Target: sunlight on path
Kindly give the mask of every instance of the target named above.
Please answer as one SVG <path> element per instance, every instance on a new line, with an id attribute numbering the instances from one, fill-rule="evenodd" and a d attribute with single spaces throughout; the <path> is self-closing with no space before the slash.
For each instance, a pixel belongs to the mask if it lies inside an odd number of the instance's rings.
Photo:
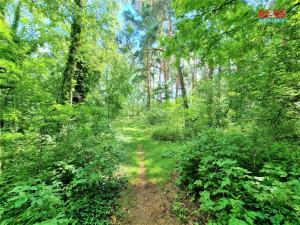
<path id="1" fill-rule="evenodd" d="M 137 151 L 139 162 L 139 178 L 137 183 L 128 187 L 131 189 L 132 205 L 124 208 L 127 214 L 127 218 L 118 224 L 135 225 L 174 225 L 179 224 L 174 215 L 171 214 L 170 210 L 172 202 L 172 198 L 175 193 L 169 191 L 167 194 L 157 187 L 157 185 L 146 179 L 146 172 L 144 158 L 144 154 L 142 145 L 138 145 Z"/>
<path id="2" fill-rule="evenodd" d="M 137 155 L 138 153 L 139 165 L 139 178 L 138 185 L 145 186 L 147 182 L 146 179 L 146 172 L 144 158 L 144 153 L 142 145 L 139 145 L 137 151 L 138 149 Z"/>
<path id="3" fill-rule="evenodd" d="M 159 187 L 157 185 L 153 180 L 148 178 L 148 169 L 147 165 L 152 165 L 155 161 L 146 158 L 146 152 L 152 151 L 154 149 L 145 148 L 145 146 L 149 147 L 149 141 L 151 141 L 148 135 L 145 131 L 137 128 L 131 128 L 125 127 L 119 135 L 122 139 L 128 141 L 129 147 L 132 147 L 127 151 L 130 151 L 131 157 L 125 168 L 125 170 L 129 178 L 130 183 L 127 192 L 121 201 L 122 201 L 123 210 L 126 215 L 113 224 L 132 225 L 175 225 L 180 224 L 170 210 L 176 191 L 173 185 L 163 185 Z M 152 164 L 149 164 L 150 160 Z"/>
<path id="4" fill-rule="evenodd" d="M 130 184 L 134 184 L 138 182 L 139 176 L 139 157 L 137 151 L 139 145 L 143 146 L 144 152 L 144 165 L 147 171 L 146 177 L 150 181 L 159 185 L 163 185 L 171 181 L 172 173 L 176 164 L 175 156 L 178 149 L 186 143 L 156 142 L 151 137 L 151 129 L 143 127 L 131 127 L 127 126 L 125 127 L 121 127 L 117 129 L 117 136 L 120 141 L 125 144 L 126 148 L 127 159 L 126 163 L 122 165 L 122 170 L 128 175 Z"/>

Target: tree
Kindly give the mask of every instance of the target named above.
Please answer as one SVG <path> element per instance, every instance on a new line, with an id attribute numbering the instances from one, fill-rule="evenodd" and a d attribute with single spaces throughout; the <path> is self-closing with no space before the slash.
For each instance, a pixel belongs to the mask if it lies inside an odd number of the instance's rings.
<path id="1" fill-rule="evenodd" d="M 63 75 L 63 79 L 60 100 L 61 103 L 69 102 L 71 105 L 74 101 L 77 103 L 83 101 L 85 97 L 85 93 L 83 85 L 84 85 L 84 77 L 86 72 L 87 72 L 85 67 L 82 61 L 80 61 L 79 51 L 80 51 L 82 35 L 84 15 L 84 0 L 74 0 L 75 5 L 75 9 L 71 29 L 70 44 L 67 62 L 65 70 Z M 76 92 L 76 96 L 74 98 L 74 87 Z"/>
<path id="2" fill-rule="evenodd" d="M 188 103 L 187 94 L 185 86 L 184 77 L 182 70 L 180 59 L 179 57 L 176 57 L 176 62 L 175 62 L 177 69 L 178 75 L 181 91 L 182 96 L 183 100 L 183 105 L 185 109 L 188 109 L 189 108 Z"/>

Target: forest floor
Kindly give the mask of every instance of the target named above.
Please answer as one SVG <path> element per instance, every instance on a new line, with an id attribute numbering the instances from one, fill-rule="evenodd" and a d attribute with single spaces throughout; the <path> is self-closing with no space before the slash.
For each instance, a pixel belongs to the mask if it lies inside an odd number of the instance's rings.
<path id="1" fill-rule="evenodd" d="M 124 166 L 124 170 L 129 179 L 129 184 L 127 189 L 120 201 L 122 209 L 120 218 L 113 217 L 114 224 L 127 225 L 175 225 L 180 224 L 175 215 L 171 212 L 172 204 L 174 203 L 177 190 L 172 178 L 173 177 L 172 172 L 175 166 L 175 159 L 167 156 L 172 153 L 167 151 L 175 147 L 173 143 L 160 143 L 152 140 L 148 129 L 135 127 L 126 127 L 121 129 L 119 136 L 121 140 L 127 144 L 129 160 Z"/>

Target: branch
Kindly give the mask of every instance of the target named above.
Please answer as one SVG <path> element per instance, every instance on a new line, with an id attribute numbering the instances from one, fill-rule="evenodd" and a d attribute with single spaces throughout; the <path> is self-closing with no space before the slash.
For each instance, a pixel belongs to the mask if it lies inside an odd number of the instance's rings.
<path id="1" fill-rule="evenodd" d="M 195 14 L 194 14 L 192 19 L 194 19 L 196 17 L 203 17 L 208 14 L 213 13 L 222 9 L 226 6 L 238 0 L 231 0 L 226 2 L 225 2 L 222 4 L 216 7 L 211 10 L 202 12 L 198 12 Z M 184 15 L 180 16 L 177 17 L 179 18 L 187 18 L 185 13 Z"/>
<path id="2" fill-rule="evenodd" d="M 16 86 L 2 85 L 0 85 L 0 89 L 11 89 L 16 88 Z"/>
<path id="3" fill-rule="evenodd" d="M 167 50 L 160 48 L 149 48 L 151 49 L 147 49 L 146 52 L 155 51 L 159 51 L 163 52 Z"/>

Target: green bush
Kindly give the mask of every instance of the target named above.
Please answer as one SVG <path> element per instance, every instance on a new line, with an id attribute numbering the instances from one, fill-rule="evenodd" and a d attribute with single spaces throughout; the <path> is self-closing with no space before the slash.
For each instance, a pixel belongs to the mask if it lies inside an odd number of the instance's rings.
<path id="1" fill-rule="evenodd" d="M 154 125 L 161 124 L 167 122 L 168 115 L 165 111 L 161 109 L 156 108 L 154 109 L 153 109 L 147 112 L 146 115 L 147 120 L 150 125 Z"/>
<path id="2" fill-rule="evenodd" d="M 102 171 L 93 172 L 89 169 L 84 169 L 78 173 L 74 180 L 70 184 L 67 188 L 68 200 L 67 204 L 70 209 L 72 217 L 79 224 L 87 225 L 94 224 L 108 224 L 110 216 L 115 212 L 117 205 L 117 198 L 120 196 L 121 190 L 125 187 L 126 181 L 124 178 L 115 177 L 113 173 L 108 174 Z M 96 169 L 91 169 L 94 171 Z"/>
<path id="3" fill-rule="evenodd" d="M 254 141 L 248 136 L 236 133 L 236 135 L 230 134 L 225 134 L 215 131 L 202 132 L 204 133 L 197 140 L 192 142 L 182 154 L 179 165 L 179 170 L 180 176 L 178 180 L 178 184 L 186 189 L 192 194 L 193 198 L 198 200 L 200 204 L 200 211 L 207 212 L 210 216 L 209 224 L 291 224 L 300 224 L 300 185 L 299 176 L 300 174 L 298 158 L 294 155 L 290 154 L 293 158 L 292 160 L 279 161 L 281 153 L 275 154 L 274 148 L 280 146 L 283 148 L 282 144 L 275 143 L 266 148 L 267 145 L 257 144 L 256 148 L 260 148 L 265 147 L 264 152 L 272 152 L 272 156 L 267 155 L 268 160 L 265 160 L 266 153 L 262 155 L 262 149 L 255 159 L 252 155 L 253 153 L 243 145 L 248 144 L 249 148 L 253 147 Z M 291 147 L 287 144 L 285 147 Z M 257 159 L 258 163 L 253 161 Z"/>
<path id="4" fill-rule="evenodd" d="M 117 207 L 117 200 L 126 182 L 125 178 L 118 176 L 118 166 L 122 159 L 123 148 L 116 140 L 112 132 L 100 119 L 102 112 L 91 107 L 84 106 L 78 106 L 76 110 L 65 106 L 58 105 L 46 116 L 45 122 L 41 126 L 37 123 L 38 128 L 24 133 L 5 133 L 0 138 L 2 170 L 0 185 L 0 209 L 1 225 L 12 224 L 107 224 L 110 217 Z"/>
<path id="5" fill-rule="evenodd" d="M 43 182 L 39 179 L 23 182 L 14 183 L 10 185 L 5 184 L 0 188 L 5 192 L 1 193 L 1 204 L 0 213 L 2 221 L 0 225 L 9 224 L 68 224 L 72 223 L 81 224 L 108 224 L 108 219 L 113 213 L 117 206 L 117 200 L 126 182 L 125 178 L 116 177 L 112 174 L 108 174 L 100 171 L 91 173 L 90 169 L 77 169 L 74 177 L 68 185 L 55 180 L 51 182 Z M 97 171 L 94 167 L 92 170 Z"/>
<path id="6" fill-rule="evenodd" d="M 54 183 L 49 186 L 40 180 L 36 179 L 34 180 L 29 180 L 25 182 L 14 183 L 10 191 L 6 186 L 6 191 L 0 196 L 1 202 L 1 208 L 0 212 L 1 218 L 1 225 L 16 224 L 68 224 L 75 221 L 70 218 L 66 218 L 66 210 L 67 212 L 66 203 L 63 199 L 60 193 L 61 189 L 58 183 Z M 1 188 L 3 191 L 3 187 L 3 183 Z"/>
<path id="7" fill-rule="evenodd" d="M 193 137 L 193 132 L 191 129 L 187 128 L 182 128 L 162 126 L 155 128 L 155 129 L 152 134 L 152 138 L 155 140 L 160 141 L 171 141 L 173 142 L 182 140 L 186 140 Z"/>

